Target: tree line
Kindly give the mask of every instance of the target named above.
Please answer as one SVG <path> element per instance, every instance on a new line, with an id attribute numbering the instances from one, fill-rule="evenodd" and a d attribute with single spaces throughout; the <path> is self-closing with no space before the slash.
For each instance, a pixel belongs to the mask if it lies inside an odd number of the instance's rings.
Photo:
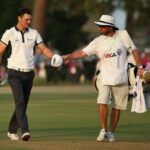
<path id="1" fill-rule="evenodd" d="M 42 26 L 43 30 L 40 31 L 45 42 L 50 42 L 53 47 L 59 50 L 61 50 L 61 54 L 69 53 L 80 46 L 87 43 L 89 41 L 89 37 L 90 33 L 83 30 L 83 26 L 87 23 L 91 15 L 92 16 L 100 17 L 101 14 L 110 14 L 117 7 L 124 9 L 127 13 L 127 28 L 131 35 L 132 35 L 138 30 L 145 28 L 149 29 L 150 20 L 148 18 L 150 11 L 150 1 L 148 0 L 108 0 L 43 0 L 24 0 L 20 1 L 16 0 L 7 0 L 1 1 L 0 10 L 1 8 L 0 19 L 0 35 L 2 35 L 5 30 L 10 27 L 15 25 L 17 21 L 17 17 L 16 16 L 17 12 L 20 7 L 30 7 L 33 11 L 33 19 L 39 14 L 45 13 L 45 19 L 42 20 L 42 25 L 40 19 L 36 21 L 36 24 L 32 23 L 36 28 L 36 25 Z M 45 2 L 46 3 L 44 11 L 37 11 L 34 13 L 35 4 L 39 3 L 39 7 L 41 2 Z"/>

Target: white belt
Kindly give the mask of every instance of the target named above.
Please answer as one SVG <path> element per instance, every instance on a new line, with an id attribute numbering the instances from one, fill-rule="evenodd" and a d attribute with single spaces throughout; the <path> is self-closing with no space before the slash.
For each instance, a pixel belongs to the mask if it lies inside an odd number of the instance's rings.
<path id="1" fill-rule="evenodd" d="M 12 67 L 14 68 L 8 68 L 11 69 L 16 70 L 22 72 L 30 72 L 34 70 L 32 69 L 26 69 L 18 68 Z"/>

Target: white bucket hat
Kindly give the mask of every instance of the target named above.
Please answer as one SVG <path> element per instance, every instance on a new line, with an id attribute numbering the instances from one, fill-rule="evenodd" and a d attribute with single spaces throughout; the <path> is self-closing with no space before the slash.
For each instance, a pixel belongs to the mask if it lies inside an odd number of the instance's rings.
<path id="1" fill-rule="evenodd" d="M 98 22 L 93 22 L 97 25 L 100 26 L 109 26 L 114 27 L 117 31 L 118 29 L 119 28 L 115 26 L 115 21 L 114 17 L 113 17 L 109 15 L 102 15 L 99 20 Z"/>

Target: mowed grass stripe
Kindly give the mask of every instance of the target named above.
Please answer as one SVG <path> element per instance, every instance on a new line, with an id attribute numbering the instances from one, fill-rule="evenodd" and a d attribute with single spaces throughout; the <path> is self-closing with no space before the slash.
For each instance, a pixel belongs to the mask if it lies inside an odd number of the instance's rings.
<path id="1" fill-rule="evenodd" d="M 27 110 L 29 120 L 30 130 L 32 137 L 29 143 L 25 144 L 20 141 L 15 145 L 6 136 L 9 119 L 11 115 L 14 108 L 13 99 L 12 95 L 10 93 L 0 94 L 0 150 L 7 150 L 11 149 L 11 143 L 13 145 L 12 149 L 17 149 L 21 150 L 25 149 L 38 150 L 43 148 L 42 146 L 44 143 L 44 150 L 51 148 L 61 149 L 70 150 L 84 149 L 88 150 L 93 149 L 95 150 L 102 149 L 103 145 L 106 150 L 113 150 L 113 146 L 117 150 L 116 145 L 125 145 L 120 148 L 129 148 L 134 141 L 134 146 L 139 143 L 143 143 L 142 147 L 137 146 L 136 150 L 144 148 L 149 148 L 150 134 L 150 112 L 148 111 L 142 114 L 131 113 L 131 102 L 129 102 L 127 111 L 123 111 L 121 117 L 120 121 L 117 128 L 116 137 L 119 142 L 114 144 L 110 144 L 110 143 L 105 146 L 105 143 L 97 143 L 96 140 L 99 130 L 99 122 L 96 103 L 97 93 L 92 91 L 90 92 L 77 93 L 77 91 L 74 93 L 70 92 L 58 93 L 53 92 L 49 93 L 43 92 L 32 93 L 29 104 L 28 111 Z M 70 147 L 64 146 L 63 142 Z M 83 87 L 77 90 L 81 91 Z M 122 144 L 118 143 L 122 141 Z M 85 144 L 86 140 L 88 142 Z M 6 146 L 2 145 L 5 144 Z"/>

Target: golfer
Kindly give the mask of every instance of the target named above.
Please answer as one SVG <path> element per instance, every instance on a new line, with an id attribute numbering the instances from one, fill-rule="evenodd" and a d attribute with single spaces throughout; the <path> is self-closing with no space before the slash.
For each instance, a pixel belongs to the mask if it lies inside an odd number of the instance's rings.
<path id="1" fill-rule="evenodd" d="M 117 126 L 118 120 L 119 122 L 120 114 L 121 110 L 125 110 L 127 107 L 128 95 L 128 91 L 127 60 L 127 52 L 129 55 L 133 54 L 136 63 L 138 67 L 138 73 L 142 78 L 143 70 L 140 58 L 135 46 L 130 37 L 126 31 L 125 32 L 128 38 L 124 39 L 117 27 L 115 25 L 115 21 L 113 17 L 108 15 L 102 15 L 99 20 L 99 21 L 94 23 L 98 26 L 99 33 L 100 31 L 100 36 L 95 39 L 87 46 L 82 50 L 71 53 L 63 56 L 64 61 L 72 59 L 76 59 L 88 56 L 95 54 L 101 60 L 96 83 L 98 90 L 98 96 L 97 101 L 100 120 L 101 128 L 100 132 L 97 138 L 97 141 L 115 141 L 115 137 L 114 133 Z M 107 130 L 107 121 L 109 112 L 108 107 L 110 100 L 110 94 L 112 98 L 112 110 L 110 116 L 110 126 Z M 128 45 L 128 47 L 125 46 Z"/>
<path id="2" fill-rule="evenodd" d="M 30 137 L 29 129 L 28 120 L 26 112 L 32 86 L 34 75 L 35 75 L 34 70 L 34 47 L 36 46 L 43 54 L 49 58 L 51 58 L 53 54 L 53 52 L 45 46 L 41 37 L 39 33 L 35 30 L 29 27 L 31 20 L 31 13 L 30 9 L 26 8 L 23 8 L 19 10 L 18 15 L 18 21 L 17 25 L 7 30 L 6 30 L 1 39 L 0 46 L 0 58 L 2 58 L 2 55 L 8 45 L 10 44 L 11 48 L 11 54 L 9 58 L 8 59 L 8 65 L 7 63 L 8 71 L 8 81 L 10 85 L 13 94 L 15 106 L 15 109 L 10 120 L 9 126 L 8 129 L 8 137 L 12 140 L 19 140 L 19 138 L 17 134 L 18 129 L 20 128 L 22 133 L 22 137 L 21 137 L 23 141 L 28 141 Z"/>

